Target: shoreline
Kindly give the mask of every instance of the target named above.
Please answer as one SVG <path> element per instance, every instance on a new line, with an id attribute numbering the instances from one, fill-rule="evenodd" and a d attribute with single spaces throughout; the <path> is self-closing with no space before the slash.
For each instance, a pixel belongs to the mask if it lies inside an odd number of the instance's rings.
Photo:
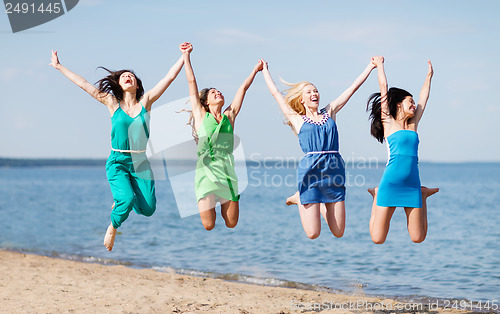
<path id="1" fill-rule="evenodd" d="M 191 312 L 232 313 L 300 313 L 306 311 L 312 311 L 324 313 L 341 313 L 385 311 L 401 313 L 430 312 L 439 313 L 464 313 L 474 311 L 469 308 L 453 308 L 452 302 L 445 304 L 437 299 L 419 300 L 413 302 L 412 298 L 375 296 L 366 295 L 360 290 L 353 293 L 316 290 L 308 290 L 303 288 L 275 286 L 181 274 L 173 270 L 165 272 L 153 269 L 131 267 L 130 265 L 106 265 L 95 262 L 79 261 L 0 249 L 0 298 L 2 306 L 0 312 L 54 312 L 65 311 L 84 312 L 102 310 L 109 312 L 164 312 L 187 313 Z"/>

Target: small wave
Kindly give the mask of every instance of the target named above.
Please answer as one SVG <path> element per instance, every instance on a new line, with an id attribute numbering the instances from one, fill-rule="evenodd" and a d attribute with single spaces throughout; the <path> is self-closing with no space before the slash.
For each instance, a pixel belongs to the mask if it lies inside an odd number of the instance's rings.
<path id="1" fill-rule="evenodd" d="M 174 273 L 191 276 L 208 278 L 219 279 L 227 281 L 237 282 L 257 285 L 279 287 L 300 289 L 304 290 L 325 291 L 336 293 L 341 292 L 340 290 L 335 290 L 328 287 L 291 281 L 268 277 L 259 277 L 235 273 L 227 273 L 207 272 L 189 269 L 177 269 L 170 267 L 156 266 L 151 268 L 161 272 Z"/>

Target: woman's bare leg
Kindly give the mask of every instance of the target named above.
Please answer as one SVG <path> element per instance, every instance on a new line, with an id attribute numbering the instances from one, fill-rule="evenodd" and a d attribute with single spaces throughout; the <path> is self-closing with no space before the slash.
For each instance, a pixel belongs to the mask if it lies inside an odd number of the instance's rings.
<path id="1" fill-rule="evenodd" d="M 321 229 L 321 222 L 320 205 L 319 203 L 309 204 L 303 205 L 299 202 L 298 206 L 302 224 L 304 230 L 307 236 L 311 239 L 315 239 L 320 235 Z"/>
<path id="2" fill-rule="evenodd" d="M 377 244 L 381 244 L 385 242 L 390 226 L 390 221 L 395 210 L 395 207 L 382 207 L 376 205 L 378 188 L 374 188 L 372 189 L 368 189 L 368 191 L 373 197 L 372 211 L 369 225 L 371 237 L 373 242 Z"/>
<path id="3" fill-rule="evenodd" d="M 221 200 L 221 213 L 227 227 L 229 228 L 233 228 L 237 225 L 239 217 L 239 202 L 237 201 L 227 201 Z"/>
<path id="4" fill-rule="evenodd" d="M 216 215 L 215 208 L 216 203 L 215 200 L 215 196 L 213 195 L 208 195 L 198 201 L 198 204 L 200 215 L 201 220 L 203 225 L 206 230 L 212 230 L 215 226 Z"/>
<path id="5" fill-rule="evenodd" d="M 340 202 L 328 203 L 324 204 L 320 204 L 320 210 L 323 217 L 327 223 L 331 231 L 335 237 L 339 238 L 343 236 L 345 228 L 345 200 Z"/>
<path id="6" fill-rule="evenodd" d="M 412 241 L 416 243 L 420 243 L 424 241 L 426 237 L 428 227 L 427 214 L 427 207 L 426 198 L 438 192 L 440 188 L 428 188 L 422 185 L 421 189 L 422 193 L 422 208 L 405 208 L 407 219 L 407 225 L 409 234 Z"/>

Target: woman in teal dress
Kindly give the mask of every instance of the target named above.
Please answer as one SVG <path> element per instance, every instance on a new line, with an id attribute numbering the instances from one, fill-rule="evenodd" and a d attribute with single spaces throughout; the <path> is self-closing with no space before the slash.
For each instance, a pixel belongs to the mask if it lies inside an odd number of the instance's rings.
<path id="1" fill-rule="evenodd" d="M 188 81 L 195 139 L 198 145 L 197 152 L 197 161 L 195 177 L 195 191 L 202 224 L 206 230 L 212 230 L 215 226 L 216 215 L 215 208 L 217 201 L 221 206 L 221 213 L 227 227 L 234 228 L 237 224 L 239 216 L 239 203 L 238 184 L 234 166 L 234 158 L 233 154 L 234 144 L 234 137 L 233 133 L 235 120 L 241 108 L 245 94 L 252 83 L 257 73 L 262 70 L 262 62 L 259 61 L 250 74 L 239 88 L 229 107 L 222 111 L 225 101 L 224 97 L 221 92 L 214 88 L 205 88 L 199 92 L 190 59 L 190 54 L 194 47 L 189 43 L 185 43 L 180 46 L 183 55 L 186 74 Z"/>
<path id="2" fill-rule="evenodd" d="M 421 187 L 418 166 L 418 148 L 419 140 L 417 132 L 417 127 L 425 109 L 430 92 L 431 81 L 433 74 L 432 63 L 428 62 L 429 67 L 427 76 L 420 94 L 419 104 L 415 104 L 411 94 L 404 90 L 392 87 L 388 91 L 387 82 L 384 70 L 384 57 L 375 57 L 374 62 L 378 70 L 378 76 L 380 88 L 380 93 L 375 93 L 370 96 L 368 103 L 371 121 L 371 134 L 381 143 L 385 140 L 388 146 L 390 157 L 378 188 L 368 190 L 373 196 L 372 212 L 369 226 L 372 242 L 379 244 L 384 243 L 388 233 L 391 219 L 396 207 L 405 207 L 408 231 L 413 242 L 418 243 L 424 241 L 427 233 L 427 213 L 426 198 L 439 190 Z"/>
<path id="3" fill-rule="evenodd" d="M 127 218 L 132 210 L 139 214 L 150 217 L 156 209 L 155 184 L 153 174 L 145 153 L 149 134 L 149 116 L 152 105 L 165 91 L 179 73 L 184 62 L 182 57 L 175 63 L 163 79 L 152 89 L 145 92 L 140 79 L 131 70 L 110 71 L 104 68 L 110 74 L 96 83 L 98 88 L 91 84 L 59 63 L 57 52 L 52 51 L 51 65 L 62 73 L 70 80 L 108 108 L 111 118 L 112 125 L 111 138 L 112 150 L 106 165 L 106 172 L 114 200 L 111 215 L 111 222 L 107 229 L 104 239 L 104 244 L 108 251 L 112 251 L 117 230 Z"/>

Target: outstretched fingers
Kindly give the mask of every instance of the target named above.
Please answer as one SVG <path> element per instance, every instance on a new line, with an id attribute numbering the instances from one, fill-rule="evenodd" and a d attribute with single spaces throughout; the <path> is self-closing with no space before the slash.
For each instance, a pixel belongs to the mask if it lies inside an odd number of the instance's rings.
<path id="1" fill-rule="evenodd" d="M 52 50 L 51 61 L 49 64 L 50 65 L 57 69 L 58 69 L 58 68 L 60 64 L 59 60 L 58 59 L 57 51 Z"/>

